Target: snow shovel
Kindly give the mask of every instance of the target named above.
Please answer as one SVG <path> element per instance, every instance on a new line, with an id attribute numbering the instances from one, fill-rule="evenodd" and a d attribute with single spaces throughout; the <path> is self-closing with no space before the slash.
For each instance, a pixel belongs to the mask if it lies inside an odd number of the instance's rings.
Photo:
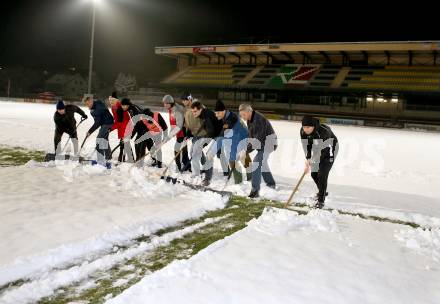
<path id="1" fill-rule="evenodd" d="M 113 154 L 121 145 L 121 143 L 120 143 L 111 151 L 110 156 L 111 158 Z"/>
<path id="2" fill-rule="evenodd" d="M 304 172 L 299 180 L 290 196 L 284 206 L 284 208 L 287 208 L 290 204 L 292 200 L 294 195 L 297 191 L 304 178 L 307 173 L 307 171 L 304 171 Z"/>
<path id="3" fill-rule="evenodd" d="M 163 171 L 162 173 L 157 173 L 158 177 L 159 175 L 161 179 L 163 178 L 170 167 L 175 160 L 179 157 L 183 150 L 187 145 L 187 141 L 185 141 L 185 143 L 178 152 L 175 156 L 166 167 Z"/>
<path id="4" fill-rule="evenodd" d="M 188 140 L 184 144 L 179 151 L 165 169 L 161 175 L 160 173 L 161 180 L 164 177 L 167 171 L 173 162 L 182 152 L 184 147 L 187 146 Z M 187 165 L 182 168 L 181 173 L 185 171 L 186 171 L 187 167 L 191 165 L 192 157 L 189 160 Z M 212 145 L 215 141 L 211 141 L 208 147 L 207 151 L 209 151 Z"/>
<path id="5" fill-rule="evenodd" d="M 229 174 L 228 175 L 227 179 L 221 191 L 224 191 L 226 188 L 231 178 L 233 170 L 230 170 Z"/>
<path id="6" fill-rule="evenodd" d="M 80 155 L 82 150 L 84 146 L 86 141 L 90 135 L 91 134 L 87 134 L 82 143 L 80 149 L 78 153 L 78 155 Z"/>
<path id="7" fill-rule="evenodd" d="M 161 179 L 162 179 L 169 183 L 175 184 L 179 184 L 194 190 L 205 192 L 207 191 L 219 194 L 222 196 L 225 196 L 229 198 L 233 195 L 233 193 L 228 191 L 222 191 L 203 186 L 199 185 L 195 185 L 187 182 L 181 179 L 170 177 L 172 176 L 162 176 Z"/>
<path id="8" fill-rule="evenodd" d="M 64 151 L 67 146 L 67 145 L 71 139 L 72 139 L 70 135 L 69 134 L 69 138 L 61 151 Z M 81 118 L 80 122 L 77 124 L 76 129 L 78 129 L 78 127 L 86 120 L 83 118 Z"/>

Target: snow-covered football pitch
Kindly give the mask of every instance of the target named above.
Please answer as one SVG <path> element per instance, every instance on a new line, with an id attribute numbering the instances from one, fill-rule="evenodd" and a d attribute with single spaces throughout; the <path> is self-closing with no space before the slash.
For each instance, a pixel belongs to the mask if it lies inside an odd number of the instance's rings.
<path id="1" fill-rule="evenodd" d="M 285 201 L 301 175 L 305 163 L 299 137 L 300 123 L 282 121 L 272 121 L 281 143 L 270 159 L 270 166 L 277 182 L 277 190 L 262 186 L 260 201 L 250 201 L 242 198 L 250 193 L 250 184 L 230 185 L 225 189 L 235 194 L 230 200 L 213 192 L 195 191 L 181 185 L 173 185 L 158 179 L 154 167 L 135 168 L 125 163 L 110 170 L 69 162 L 49 162 L 28 161 L 25 165 L 11 166 L 13 160 L 53 151 L 53 105 L 0 102 L 0 163 L 9 165 L 0 169 L 0 303 L 309 303 L 440 303 L 440 137 L 440 133 L 345 126 L 331 126 L 340 141 L 340 151 L 329 179 L 329 196 L 325 204 L 331 210 L 311 210 L 306 207 L 283 209 L 280 203 Z M 295 203 L 307 206 L 316 192 L 316 188 L 309 175 L 294 198 Z M 226 181 L 216 159 L 212 188 L 222 189 Z M 163 150 L 165 165 L 173 158 L 173 143 L 168 143 Z M 90 118 L 78 128 L 81 141 L 92 122 Z M 92 137 L 86 144 L 84 153 L 93 156 L 94 142 Z M 190 175 L 179 176 L 172 166 L 170 174 L 191 182 Z M 111 147 L 117 144 L 116 134 L 111 134 Z"/>

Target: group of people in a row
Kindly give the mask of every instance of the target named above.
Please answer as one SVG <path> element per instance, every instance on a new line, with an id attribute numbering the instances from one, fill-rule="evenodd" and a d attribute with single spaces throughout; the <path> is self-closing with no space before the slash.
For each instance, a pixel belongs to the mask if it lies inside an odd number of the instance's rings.
<path id="1" fill-rule="evenodd" d="M 213 175 L 213 162 L 216 157 L 220 159 L 223 174 L 229 178 L 233 177 L 235 183 L 241 183 L 243 174 L 239 167 L 244 167 L 246 179 L 252 181 L 252 188 L 249 197 L 254 198 L 258 197 L 262 177 L 267 186 L 275 189 L 276 183 L 268 164 L 269 155 L 278 148 L 277 137 L 270 121 L 248 104 L 242 104 L 239 108 L 239 115 L 227 109 L 222 101 L 218 100 L 213 111 L 207 108 L 188 93 L 182 95 L 180 104 L 170 95 L 163 96 L 162 101 L 168 115 L 169 127 L 160 112 L 143 109 L 126 98 L 119 100 L 115 92 L 109 98 L 112 114 L 104 102 L 88 97 L 83 100 L 94 119 L 94 123 L 87 133 L 86 138 L 99 128 L 96 141 L 97 163 L 105 166 L 107 161 L 112 158 L 108 139 L 110 131 L 117 130 L 119 142 L 119 152 L 118 161 L 135 162 L 142 167 L 147 149 L 152 160 L 151 166 L 162 167 L 162 146 L 175 137 L 174 158 L 179 172 L 192 172 L 192 176 L 202 176 L 202 186 L 209 186 Z M 329 127 L 321 124 L 313 117 L 305 116 L 302 123 L 301 136 L 306 157 L 306 171 L 309 171 L 312 164 L 312 176 L 319 189 L 317 196 L 318 206 L 323 206 L 326 194 L 328 175 L 332 166 L 337 149 L 337 139 Z M 71 138 L 74 145 L 74 154 L 78 154 L 77 128 L 74 113 L 80 114 L 84 120 L 88 116 L 76 105 L 65 105 L 63 101 L 58 101 L 54 118 L 56 126 L 55 135 L 55 150 L 59 152 L 62 133 L 67 133 Z M 133 155 L 130 141 L 134 137 L 135 155 Z M 255 149 L 256 153 L 251 161 L 250 153 Z"/>

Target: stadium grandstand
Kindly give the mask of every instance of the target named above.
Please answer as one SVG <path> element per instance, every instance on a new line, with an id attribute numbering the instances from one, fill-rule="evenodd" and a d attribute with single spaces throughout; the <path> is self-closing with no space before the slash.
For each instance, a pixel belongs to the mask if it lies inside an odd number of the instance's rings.
<path id="1" fill-rule="evenodd" d="M 440 41 L 427 41 L 423 42 L 371 42 L 349 43 L 301 43 L 271 44 L 156 47 L 155 51 L 157 55 L 169 57 L 176 61 L 176 71 L 161 82 L 157 87 L 162 91 L 177 93 L 188 90 L 208 104 L 219 98 L 224 100 L 230 107 L 237 107 L 240 103 L 247 102 L 254 104 L 260 110 L 277 115 L 292 117 L 307 113 L 338 119 L 356 120 L 377 125 L 387 124 L 398 127 L 411 123 L 440 124 Z"/>

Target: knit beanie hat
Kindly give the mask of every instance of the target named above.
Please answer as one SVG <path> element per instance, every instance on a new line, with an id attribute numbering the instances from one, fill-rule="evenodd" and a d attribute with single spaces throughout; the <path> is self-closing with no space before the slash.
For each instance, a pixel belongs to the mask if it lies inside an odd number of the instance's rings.
<path id="1" fill-rule="evenodd" d="M 123 98 L 121 101 L 121 105 L 131 106 L 130 105 L 132 104 L 129 98 Z"/>
<path id="2" fill-rule="evenodd" d="M 56 109 L 59 110 L 65 109 L 65 105 L 63 101 L 61 100 L 59 100 L 56 104 Z"/>
<path id="3" fill-rule="evenodd" d="M 175 103 L 174 98 L 170 95 L 166 95 L 162 98 L 164 99 L 162 100 L 164 104 L 173 104 Z"/>
<path id="4" fill-rule="evenodd" d="M 305 115 L 302 120 L 302 126 L 315 126 L 316 124 L 316 119 L 309 115 Z"/>
<path id="5" fill-rule="evenodd" d="M 224 111 L 226 110 L 226 108 L 222 100 L 217 100 L 215 107 L 215 111 L 214 109 L 215 112 Z"/>

